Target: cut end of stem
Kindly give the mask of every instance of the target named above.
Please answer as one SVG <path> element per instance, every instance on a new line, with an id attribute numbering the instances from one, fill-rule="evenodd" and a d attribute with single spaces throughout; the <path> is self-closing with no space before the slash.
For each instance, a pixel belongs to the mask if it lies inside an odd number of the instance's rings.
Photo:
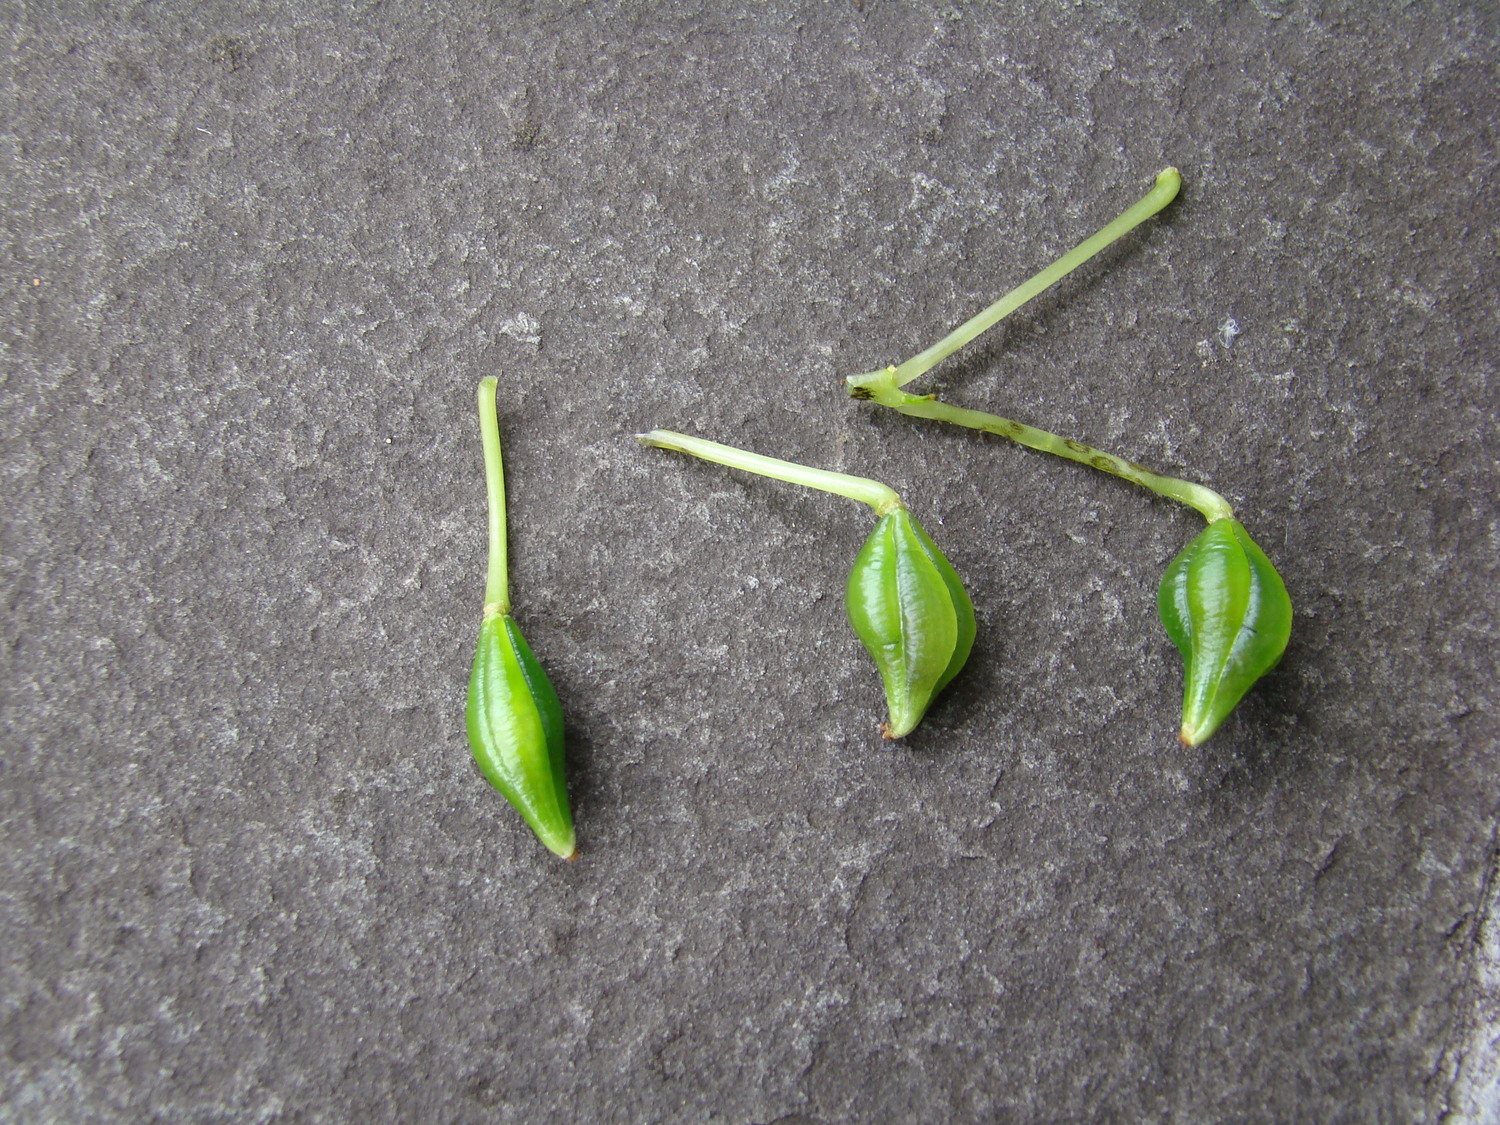
<path id="1" fill-rule="evenodd" d="M 1166 196 L 1162 201 L 1163 206 L 1176 197 L 1180 190 L 1182 182 L 1182 176 L 1176 167 L 1169 166 L 1157 174 L 1154 191 L 1162 193 Z"/>
<path id="2" fill-rule="evenodd" d="M 1195 749 L 1206 739 L 1206 735 L 1201 736 L 1197 730 L 1185 724 L 1179 734 L 1179 741 L 1184 748 Z"/>
<path id="3" fill-rule="evenodd" d="M 844 381 L 849 395 L 855 399 L 864 400 L 878 399 L 880 390 L 895 390 L 897 371 L 896 366 L 889 366 L 879 371 L 847 376 Z"/>

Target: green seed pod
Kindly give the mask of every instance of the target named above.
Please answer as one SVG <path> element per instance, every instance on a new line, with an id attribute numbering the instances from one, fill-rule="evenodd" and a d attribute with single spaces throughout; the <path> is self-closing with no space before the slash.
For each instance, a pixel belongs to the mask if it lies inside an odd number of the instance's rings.
<path id="1" fill-rule="evenodd" d="M 559 856 L 570 860 L 576 853 L 575 837 L 565 784 L 563 721 L 558 697 L 510 614 L 505 488 L 495 397 L 497 380 L 488 377 L 479 383 L 478 398 L 489 510 L 489 565 L 480 635 L 470 679 L 465 721 L 471 750 L 482 773 L 524 818 L 544 845 Z"/>
<path id="2" fill-rule="evenodd" d="M 679 451 L 724 465 L 840 495 L 871 505 L 880 521 L 859 552 L 846 585 L 846 611 L 851 624 L 879 668 L 887 698 L 889 719 L 881 729 L 890 740 L 906 736 L 917 726 L 933 698 L 963 668 L 975 640 L 975 618 L 972 604 L 953 568 L 893 490 L 879 481 L 807 467 L 663 429 L 637 436 L 644 444 Z"/>
<path id="3" fill-rule="evenodd" d="M 884 515 L 857 555 L 846 586 L 846 609 L 850 623 L 880 670 L 890 715 L 881 732 L 889 739 L 903 738 L 917 726 L 934 697 L 962 669 L 974 644 L 976 626 L 973 606 L 954 569 L 923 528 L 903 507 Z"/>
<path id="4" fill-rule="evenodd" d="M 1158 604 L 1161 621 L 1186 662 L 1186 675 L 1181 742 L 1194 748 L 1211 736 L 1252 685 L 1278 662 L 1288 643 L 1292 619 L 1292 605 L 1280 575 L 1238 521 L 1226 517 L 1215 520 L 1170 563 L 1159 589 Z"/>
<path id="5" fill-rule="evenodd" d="M 575 837 L 565 783 L 563 723 L 558 697 L 511 616 L 493 612 L 484 618 L 470 681 L 466 717 L 469 742 L 479 768 L 494 787 L 502 793 L 528 823 L 545 846 L 566 859 L 576 853 Z"/>

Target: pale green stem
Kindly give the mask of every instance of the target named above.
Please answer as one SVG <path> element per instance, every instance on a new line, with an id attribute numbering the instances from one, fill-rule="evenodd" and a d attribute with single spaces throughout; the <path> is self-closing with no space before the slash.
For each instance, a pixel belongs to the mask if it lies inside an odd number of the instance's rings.
<path id="1" fill-rule="evenodd" d="M 1180 173 L 1171 166 L 1158 173 L 1153 189 L 1137 203 L 1099 231 L 936 343 L 896 367 L 896 386 L 905 386 L 1070 273 L 1166 206 L 1178 193 L 1181 183 Z"/>
<path id="2" fill-rule="evenodd" d="M 868 504 L 881 517 L 904 506 L 896 492 L 884 484 L 870 479 L 808 467 L 734 448 L 726 445 L 665 430 L 654 430 L 636 437 L 642 444 L 686 453 L 734 468 L 839 495 Z"/>
<path id="3" fill-rule="evenodd" d="M 850 390 L 855 397 L 869 399 L 907 415 L 941 420 L 1007 437 L 1025 446 L 1088 465 L 1143 486 L 1151 491 L 1193 507 L 1210 522 L 1231 517 L 1232 509 L 1223 497 L 1204 486 L 1167 476 L 1070 439 L 990 413 L 953 406 L 939 401 L 933 396 L 914 396 L 900 390 L 895 381 L 896 368 L 889 368 L 884 372 L 872 373 Z"/>
<path id="4" fill-rule="evenodd" d="M 510 610 L 508 583 L 508 554 L 505 488 L 496 401 L 497 378 L 487 377 L 480 381 L 478 388 L 478 402 L 488 501 L 489 558 L 484 610 L 484 617 L 509 614 Z"/>
<path id="5" fill-rule="evenodd" d="M 1031 448 L 1051 453 L 1116 475 L 1197 509 L 1210 522 L 1231 516 L 1232 510 L 1224 498 L 1206 487 L 1158 473 L 1076 441 L 996 415 L 941 403 L 933 396 L 912 396 L 899 389 L 1003 319 L 1167 205 L 1179 193 L 1181 174 L 1170 166 L 1158 174 L 1152 191 L 1101 230 L 938 342 L 898 366 L 845 379 L 852 397 L 873 400 L 907 415 L 943 420 L 1007 437 Z"/>

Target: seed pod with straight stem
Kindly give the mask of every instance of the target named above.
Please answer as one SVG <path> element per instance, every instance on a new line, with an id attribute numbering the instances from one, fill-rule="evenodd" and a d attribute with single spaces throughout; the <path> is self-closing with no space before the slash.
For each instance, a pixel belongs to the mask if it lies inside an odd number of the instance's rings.
<path id="1" fill-rule="evenodd" d="M 846 583 L 846 612 L 852 627 L 877 665 L 886 696 L 888 717 L 880 729 L 887 739 L 902 738 L 916 728 L 933 699 L 962 668 L 974 644 L 975 620 L 972 603 L 950 563 L 892 489 L 878 481 L 803 466 L 666 430 L 655 430 L 637 437 L 644 444 L 686 453 L 735 468 L 841 495 L 871 505 L 880 520 L 858 553 Z"/>
<path id="2" fill-rule="evenodd" d="M 896 366 L 847 378 L 849 394 L 911 416 L 945 421 L 1006 437 L 1023 445 L 1111 473 L 1198 510 L 1210 524 L 1170 565 L 1159 590 L 1158 613 L 1187 665 L 1181 742 L 1197 747 L 1214 732 L 1256 680 L 1277 663 L 1289 639 L 1292 606 L 1279 574 L 1238 522 L 1225 498 L 1202 485 L 1160 474 L 1087 445 L 998 415 L 939 402 L 935 395 L 917 396 L 900 390 L 1166 206 L 1179 192 L 1182 176 L 1172 167 L 1159 173 L 1152 191 L 1111 223 L 932 346 Z"/>
<path id="3" fill-rule="evenodd" d="M 471 749 L 482 774 L 505 796 L 548 849 L 567 860 L 576 857 L 575 836 L 565 782 L 563 721 L 557 695 L 510 614 L 507 526 L 503 469 L 496 406 L 496 378 L 490 377 L 479 382 L 478 399 L 489 508 L 489 564 L 480 634 L 469 687 L 465 721 Z"/>

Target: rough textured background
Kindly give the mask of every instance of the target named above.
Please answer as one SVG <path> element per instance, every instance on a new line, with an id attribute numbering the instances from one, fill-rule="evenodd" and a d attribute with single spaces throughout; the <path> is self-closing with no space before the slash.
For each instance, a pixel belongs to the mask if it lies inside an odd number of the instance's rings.
<path id="1" fill-rule="evenodd" d="M 0 1116 L 10 1122 L 215 1122 L 1492 1121 L 1500 936 L 1486 927 L 1496 832 L 1497 16 L 1456 5 L 1119 5 L 835 3 L 725 12 L 716 5 L 503 5 L 79 4 L 4 5 L 4 680 L 0 818 Z M 1201 752 L 1174 745 L 1181 670 L 1153 611 L 1156 581 L 1198 517 L 1112 479 L 975 434 L 900 418 L 843 397 L 840 376 L 900 360 L 1137 199 L 1166 162 L 1187 176 L 1171 210 L 921 384 L 1219 486 L 1281 568 L 1299 609 L 1287 659 Z M 842 577 L 870 522 L 858 505 L 637 447 L 627 435 L 658 424 L 886 479 L 906 495 L 969 582 L 983 631 L 970 667 L 907 745 L 880 743 L 878 682 L 841 617 Z M 548 856 L 470 765 L 459 717 L 482 587 L 483 494 L 472 385 L 501 375 L 518 615 L 564 699 L 581 860 Z"/>

